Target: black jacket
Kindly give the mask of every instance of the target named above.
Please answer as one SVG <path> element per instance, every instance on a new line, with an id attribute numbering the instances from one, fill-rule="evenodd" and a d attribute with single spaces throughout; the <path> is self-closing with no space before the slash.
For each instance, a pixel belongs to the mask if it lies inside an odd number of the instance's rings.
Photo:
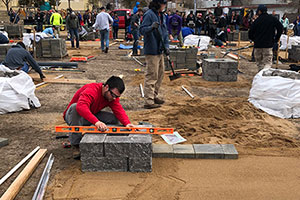
<path id="1" fill-rule="evenodd" d="M 0 44 L 5 44 L 9 43 L 9 40 L 8 39 L 4 34 L 0 33 Z"/>
<path id="2" fill-rule="evenodd" d="M 253 41 L 254 41 L 254 48 L 272 48 L 274 44 L 278 42 L 283 31 L 283 27 L 279 20 L 272 16 L 266 13 L 264 13 L 257 18 L 251 26 L 251 27 L 249 31 L 249 39 Z M 275 31 L 277 31 L 277 33 L 275 36 Z"/>

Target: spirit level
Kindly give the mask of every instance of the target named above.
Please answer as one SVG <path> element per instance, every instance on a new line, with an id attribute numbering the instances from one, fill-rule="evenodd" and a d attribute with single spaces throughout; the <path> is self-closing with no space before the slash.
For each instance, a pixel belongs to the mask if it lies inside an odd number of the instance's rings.
<path id="1" fill-rule="evenodd" d="M 88 133 L 97 133 L 108 134 L 106 133 L 112 134 L 116 133 L 117 134 L 159 134 L 157 135 L 166 134 L 173 134 L 174 130 L 173 128 L 158 128 L 150 127 L 152 128 L 146 127 L 107 127 L 107 130 L 105 131 L 100 131 L 94 126 L 56 126 L 55 129 L 56 132 L 69 132 Z"/>

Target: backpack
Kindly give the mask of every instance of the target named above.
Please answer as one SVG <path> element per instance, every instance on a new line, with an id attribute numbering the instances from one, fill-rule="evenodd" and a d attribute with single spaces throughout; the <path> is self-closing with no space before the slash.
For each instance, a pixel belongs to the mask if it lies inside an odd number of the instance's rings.
<path id="1" fill-rule="evenodd" d="M 172 17 L 171 20 L 171 24 L 173 27 L 177 27 L 179 24 L 178 20 L 176 19 L 178 18 Z"/>

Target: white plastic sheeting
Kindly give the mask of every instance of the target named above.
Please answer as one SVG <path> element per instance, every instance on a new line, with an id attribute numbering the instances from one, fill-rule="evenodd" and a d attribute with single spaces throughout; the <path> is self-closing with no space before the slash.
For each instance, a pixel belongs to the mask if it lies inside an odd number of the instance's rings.
<path id="1" fill-rule="evenodd" d="M 208 46 L 210 42 L 211 38 L 207 36 L 190 35 L 189 35 L 184 38 L 184 46 L 198 46 L 198 42 L 199 44 L 199 51 L 207 50 L 208 48 Z M 200 44 L 199 42 L 200 39 Z"/>
<path id="2" fill-rule="evenodd" d="M 23 33 L 23 43 L 24 43 L 26 47 L 33 47 L 31 46 L 32 44 L 31 40 L 32 41 L 33 41 L 34 35 L 33 33 Z M 36 42 L 38 42 L 43 38 L 50 38 L 48 37 L 50 36 L 45 33 L 41 32 L 37 32 L 36 35 Z"/>
<path id="3" fill-rule="evenodd" d="M 291 36 L 293 37 L 289 37 L 288 45 L 288 49 L 291 49 L 292 47 L 292 45 L 299 45 L 300 43 L 300 36 Z M 286 50 L 287 45 L 287 41 L 288 37 L 287 35 L 281 35 L 280 41 L 281 43 L 280 50 Z"/>
<path id="4" fill-rule="evenodd" d="M 11 78 L 7 77 L 0 77 L 0 114 L 4 114 L 10 112 L 15 112 L 20 111 L 24 109 L 30 109 L 30 106 L 40 107 L 41 105 L 38 99 L 34 94 L 35 86 L 32 79 L 29 75 L 22 71 L 16 71 L 20 74 Z M 12 72 L 15 70 L 11 70 L 3 65 L 0 65 L 0 72 Z"/>
<path id="5" fill-rule="evenodd" d="M 264 69 L 259 72 L 254 78 L 248 101 L 253 104 L 256 108 L 260 109 L 271 115 L 282 118 L 300 118 L 300 80 L 288 78 L 284 78 L 280 76 L 263 76 L 263 73 L 271 73 L 276 69 Z M 278 71 L 286 72 L 290 73 L 292 71 L 282 70 Z M 296 71 L 291 73 L 297 73 Z"/>

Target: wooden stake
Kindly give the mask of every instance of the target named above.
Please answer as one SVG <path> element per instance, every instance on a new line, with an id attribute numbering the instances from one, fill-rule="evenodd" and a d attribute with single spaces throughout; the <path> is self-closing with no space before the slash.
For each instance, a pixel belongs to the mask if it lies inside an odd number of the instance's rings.
<path id="1" fill-rule="evenodd" d="M 287 42 L 287 43 L 285 55 L 285 59 L 289 58 L 288 57 L 288 53 L 287 55 L 288 51 L 288 45 L 290 36 L 288 32 L 287 34 L 288 35 Z"/>
<path id="2" fill-rule="evenodd" d="M 276 66 L 277 68 L 279 63 L 279 59 L 280 45 L 280 41 L 279 39 L 277 46 L 278 44 L 277 55 Z"/>
<path id="3" fill-rule="evenodd" d="M 14 181 L 3 195 L 2 194 L 1 200 L 13 200 L 17 195 L 22 188 L 23 186 L 32 174 L 36 168 L 42 160 L 46 154 L 47 150 L 48 149 L 40 149 L 30 161 L 23 170 Z"/>

